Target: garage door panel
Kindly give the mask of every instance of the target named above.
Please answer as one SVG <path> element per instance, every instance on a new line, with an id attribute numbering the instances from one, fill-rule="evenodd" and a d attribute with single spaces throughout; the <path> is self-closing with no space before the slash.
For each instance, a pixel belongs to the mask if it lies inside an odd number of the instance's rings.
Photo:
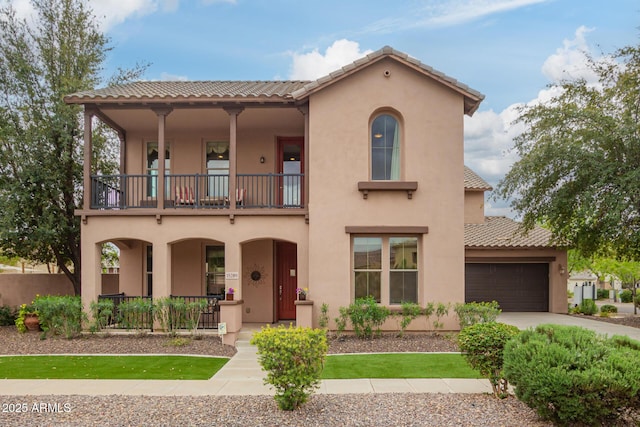
<path id="1" fill-rule="evenodd" d="M 467 263 L 465 270 L 465 302 L 497 301 L 503 311 L 548 311 L 549 286 L 548 271 L 548 263 L 527 264 L 489 263 Z"/>

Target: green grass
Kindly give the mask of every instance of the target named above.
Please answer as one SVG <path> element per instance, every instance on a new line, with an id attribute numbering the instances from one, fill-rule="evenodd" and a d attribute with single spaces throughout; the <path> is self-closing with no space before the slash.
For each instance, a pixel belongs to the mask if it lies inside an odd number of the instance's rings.
<path id="1" fill-rule="evenodd" d="M 370 354 L 348 355 L 332 355 L 326 357 L 322 379 L 389 378 L 483 378 L 480 374 L 471 368 L 460 354 L 409 353 L 401 354 Z"/>
<path id="2" fill-rule="evenodd" d="M 147 379 L 170 380 L 206 380 L 215 374 L 229 360 L 225 358 L 200 357 L 186 356 L 58 356 L 47 356 L 12 356 L 0 357 L 0 378 L 9 379 Z"/>

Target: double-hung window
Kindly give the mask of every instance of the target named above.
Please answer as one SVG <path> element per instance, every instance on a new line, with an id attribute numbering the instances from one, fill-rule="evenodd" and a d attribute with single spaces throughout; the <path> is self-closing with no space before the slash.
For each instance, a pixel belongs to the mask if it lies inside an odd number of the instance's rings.
<path id="1" fill-rule="evenodd" d="M 419 240 L 416 236 L 403 237 L 387 236 L 355 236 L 353 240 L 353 270 L 354 298 L 361 298 L 371 295 L 378 303 L 394 305 L 404 302 L 418 302 L 418 294 L 419 256 L 418 252 Z"/>

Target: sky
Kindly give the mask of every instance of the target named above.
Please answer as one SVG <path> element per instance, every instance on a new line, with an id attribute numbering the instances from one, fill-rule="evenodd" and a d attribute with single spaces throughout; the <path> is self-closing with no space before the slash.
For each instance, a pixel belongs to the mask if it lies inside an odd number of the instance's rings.
<path id="1" fill-rule="evenodd" d="M 484 94 L 485 98 L 474 117 L 465 117 L 465 163 L 492 185 L 496 185 L 518 158 L 512 150 L 513 138 L 523 130 L 513 124 L 518 106 L 549 99 L 548 85 L 566 78 L 581 77 L 592 78 L 585 66 L 585 52 L 596 58 L 605 57 L 621 47 L 637 44 L 640 33 L 640 3 L 636 0 L 216 0 L 84 0 L 94 11 L 112 47 L 105 65 L 105 80 L 119 68 L 132 68 L 137 63 L 150 64 L 144 78 L 150 80 L 312 80 L 323 76 L 367 54 L 388 45 L 411 56 Z M 506 201 L 489 199 L 486 204 L 486 214 L 514 216 Z M 0 0 L 11 2 L 22 16 L 29 15 L 29 0 Z"/>

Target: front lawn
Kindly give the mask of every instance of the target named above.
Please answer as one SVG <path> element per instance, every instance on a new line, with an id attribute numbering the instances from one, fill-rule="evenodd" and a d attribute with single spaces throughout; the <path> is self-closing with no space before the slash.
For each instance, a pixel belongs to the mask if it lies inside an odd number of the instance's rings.
<path id="1" fill-rule="evenodd" d="M 206 380 L 212 377 L 230 359 L 217 357 L 169 356 L 69 356 L 47 355 L 45 356 L 12 356 L 0 357 L 0 378 L 9 379 L 145 379 L 168 380 Z"/>
<path id="2" fill-rule="evenodd" d="M 390 354 L 329 355 L 326 359 L 322 379 L 388 378 L 483 378 L 479 373 L 471 368 L 460 354 L 416 353 L 394 353 Z"/>

